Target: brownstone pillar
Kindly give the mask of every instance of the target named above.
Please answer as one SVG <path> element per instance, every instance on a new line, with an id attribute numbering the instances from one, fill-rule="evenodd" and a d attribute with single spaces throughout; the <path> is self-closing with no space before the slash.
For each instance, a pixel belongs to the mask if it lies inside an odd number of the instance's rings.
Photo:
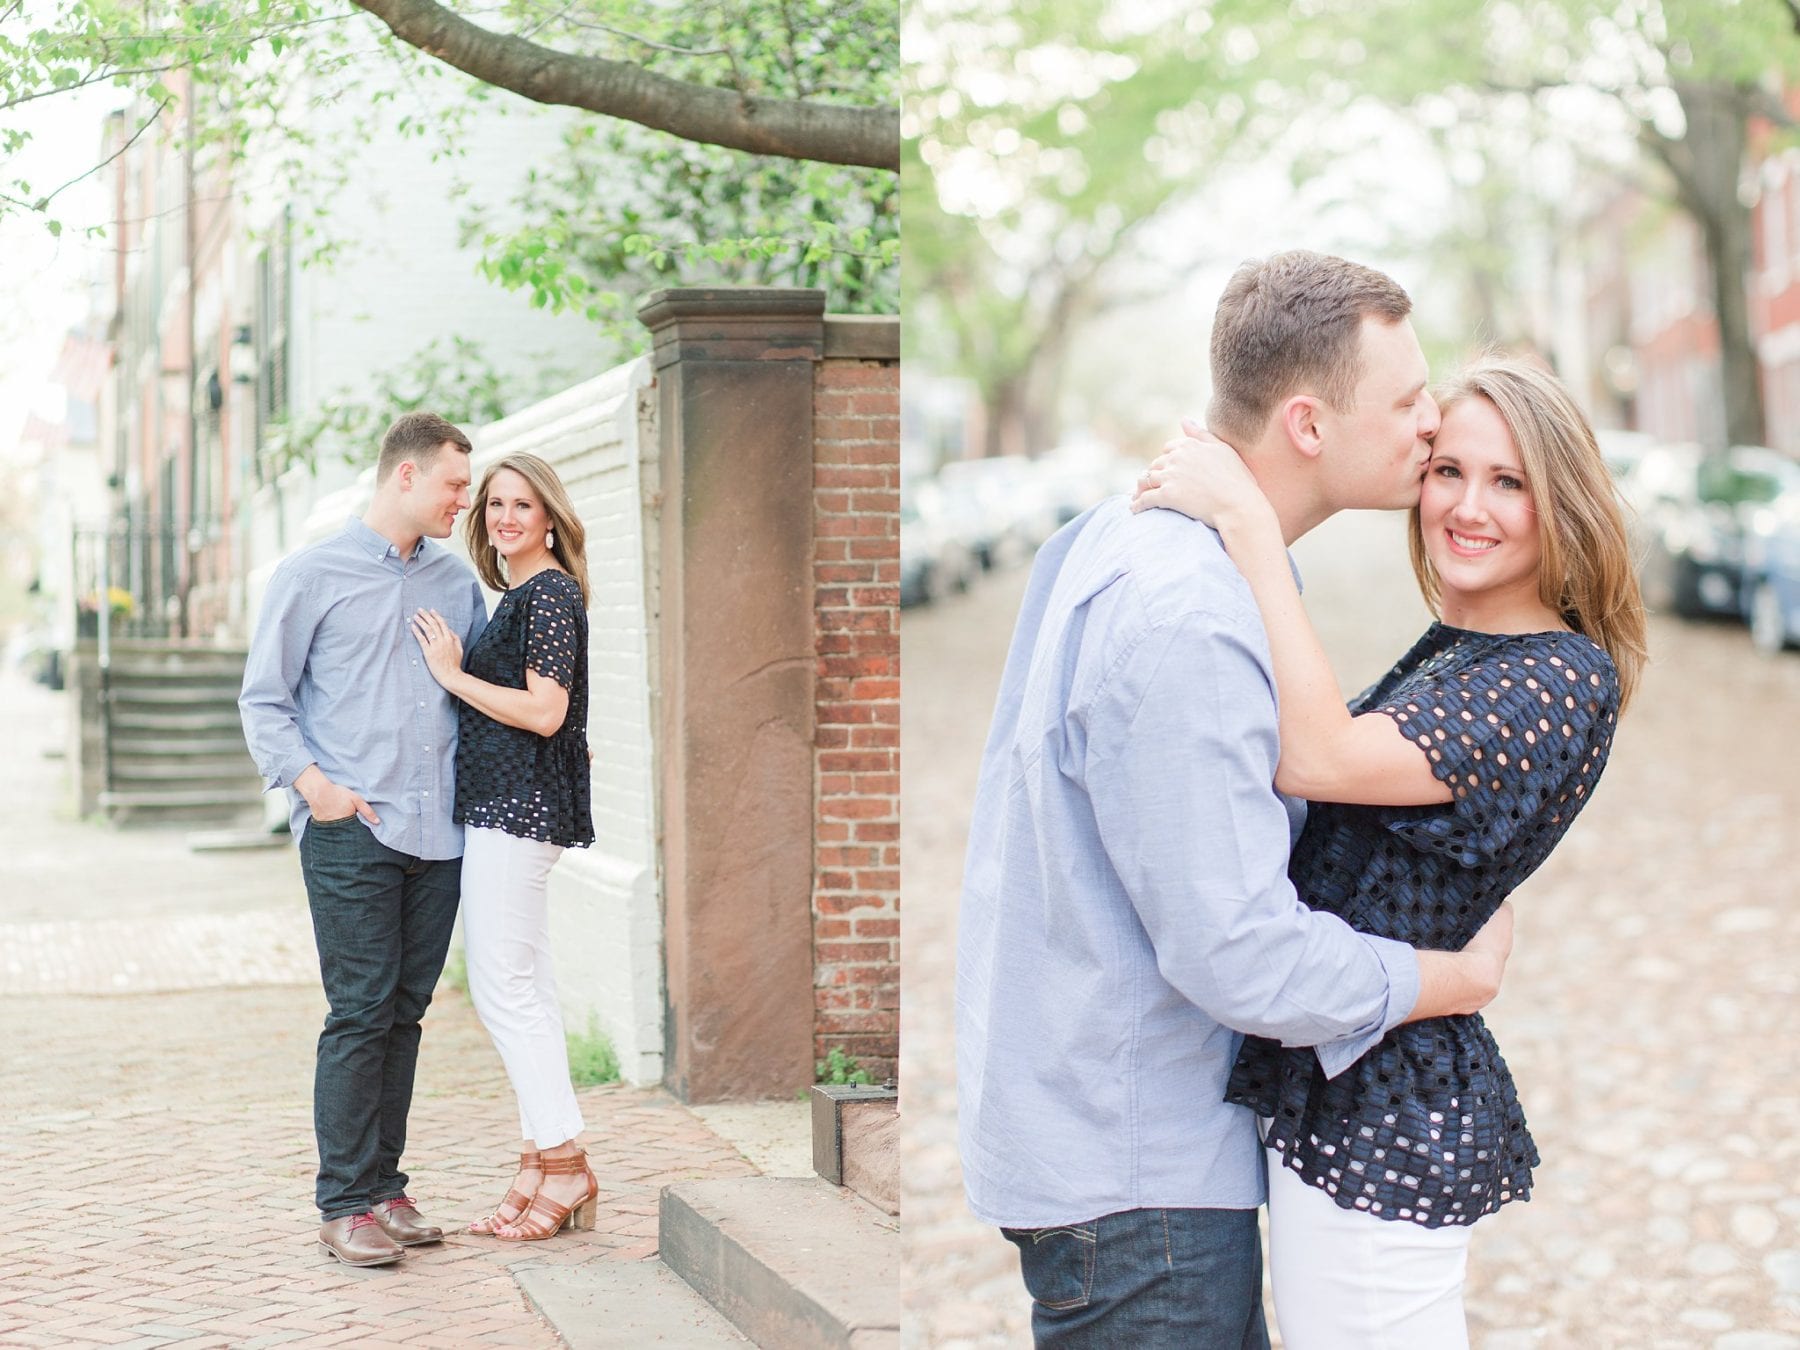
<path id="1" fill-rule="evenodd" d="M 683 1101 L 703 1102 L 791 1095 L 813 1079 L 812 912 L 814 787 L 813 368 L 825 346 L 822 291 L 759 289 L 668 289 L 653 293 L 638 313 L 654 336 L 661 474 L 659 779 L 663 840 L 667 1011 L 665 1082 Z"/>

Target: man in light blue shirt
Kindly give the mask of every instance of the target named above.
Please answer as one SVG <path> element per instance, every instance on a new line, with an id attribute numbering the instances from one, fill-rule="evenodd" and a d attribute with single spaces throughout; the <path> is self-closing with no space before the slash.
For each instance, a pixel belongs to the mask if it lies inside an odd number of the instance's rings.
<path id="1" fill-rule="evenodd" d="M 330 1010 L 316 1052 L 314 1112 L 320 1163 L 316 1189 L 321 1245 L 348 1265 L 396 1262 L 405 1246 L 441 1240 L 441 1230 L 421 1220 L 400 1170 L 423 1015 L 443 967 L 460 897 L 461 827 L 453 822 L 457 705 L 431 675 L 408 623 L 419 610 L 437 610 L 470 647 L 487 621 L 481 589 L 470 566 L 440 545 L 469 501 L 471 443 L 463 432 L 434 413 L 409 413 L 384 435 L 373 500 L 365 516 L 283 560 L 270 578 L 247 665 L 239 703 L 249 749 L 270 787 L 287 787 Z"/>
<path id="2" fill-rule="evenodd" d="M 1286 879 L 1287 857 L 1305 810 L 1273 790 L 1279 748 L 1273 676 L 1257 606 L 1213 531 L 1171 511 L 1132 512 L 1114 498 L 1069 524 L 1039 552 L 1009 654 L 974 806 L 960 917 L 957 1013 L 960 1148 L 970 1208 L 1019 1246 L 1039 1346 L 1266 1348 L 1256 1216 L 1266 1185 L 1253 1115 L 1222 1096 L 1243 1032 L 1312 1047 L 1335 1075 L 1401 1021 L 1475 1010 L 1493 998 L 1510 944 L 1510 912 L 1463 954 L 1418 952 L 1306 908 Z M 1236 439 L 1291 542 L 1339 509 L 1412 505 L 1438 423 L 1404 291 L 1385 276 L 1341 259 L 1292 252 L 1240 268 L 1221 301 L 1213 332 L 1214 424 L 1262 429 Z"/>

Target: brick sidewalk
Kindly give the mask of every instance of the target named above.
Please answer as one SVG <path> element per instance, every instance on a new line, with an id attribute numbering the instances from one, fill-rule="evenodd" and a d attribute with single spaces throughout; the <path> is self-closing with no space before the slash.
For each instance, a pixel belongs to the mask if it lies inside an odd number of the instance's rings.
<path id="1" fill-rule="evenodd" d="M 683 1179 L 753 1175 L 753 1167 L 664 1092 L 614 1087 L 582 1092 L 590 1158 L 602 1184 L 596 1230 L 518 1247 L 453 1235 L 440 1247 L 416 1248 L 396 1267 L 359 1270 L 338 1265 L 314 1243 L 308 1036 L 295 1036 L 274 1050 L 293 1091 L 265 1102 L 234 1101 L 239 1074 L 217 1076 L 194 1064 L 195 1051 L 136 1034 L 131 999 L 43 1000 L 22 1016 L 20 999 L 0 1001 L 0 1030 L 9 1044 L 31 1043 L 33 1078 L 49 1071 L 70 1085 L 69 1110 L 0 1115 L 0 1209 L 9 1221 L 0 1236 L 0 1345 L 98 1344 L 228 1346 L 363 1344 L 552 1346 L 558 1339 L 526 1307 L 508 1269 L 512 1264 L 646 1259 L 655 1253 L 658 1188 Z M 506 1189 L 516 1113 L 496 1062 L 461 999 L 441 997 L 428 1020 L 406 1162 L 422 1207 L 449 1229 L 483 1214 Z M 192 1003 L 201 1039 L 263 1036 L 276 1018 L 317 1007 L 302 991 L 237 990 L 228 994 L 153 996 Z M 167 1047 L 178 1076 L 123 1083 L 104 1099 L 80 1106 L 81 1060 L 93 1052 L 97 1019 L 110 1024 L 119 1056 L 156 1061 Z M 60 1036 L 71 1047 L 66 1057 L 46 1052 L 44 1040 Z"/>
<path id="2" fill-rule="evenodd" d="M 528 1308 L 510 1272 L 513 1265 L 643 1260 L 655 1255 L 658 1189 L 677 1180 L 753 1175 L 756 1169 L 694 1115 L 661 1091 L 613 1087 L 582 1091 L 589 1156 L 602 1188 L 596 1230 L 518 1246 L 455 1234 L 504 1195 L 515 1163 L 517 1112 L 497 1056 L 465 1000 L 442 987 L 426 1020 L 406 1162 L 421 1209 L 453 1234 L 442 1245 L 413 1249 L 396 1267 L 342 1267 L 317 1245 L 310 1101 L 314 1043 L 325 1011 L 293 852 L 189 855 L 176 834 L 116 830 L 47 813 L 62 766 L 41 753 L 57 739 L 62 698 L 0 678 L 0 943 L 0 1042 L 6 1053 L 0 1124 L 0 1346 L 256 1347 L 274 1345 L 557 1346 L 556 1334 Z"/>

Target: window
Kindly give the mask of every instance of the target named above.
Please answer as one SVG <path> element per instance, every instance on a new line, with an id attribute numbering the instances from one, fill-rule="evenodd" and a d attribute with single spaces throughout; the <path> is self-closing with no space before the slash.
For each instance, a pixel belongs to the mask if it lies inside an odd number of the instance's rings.
<path id="1" fill-rule="evenodd" d="M 275 470 L 267 451 L 271 426 L 284 420 L 289 412 L 289 335 L 291 316 L 292 260 L 291 217 L 285 213 L 266 249 L 259 255 L 255 340 L 257 367 L 256 392 L 256 434 L 258 482 L 267 482 Z"/>

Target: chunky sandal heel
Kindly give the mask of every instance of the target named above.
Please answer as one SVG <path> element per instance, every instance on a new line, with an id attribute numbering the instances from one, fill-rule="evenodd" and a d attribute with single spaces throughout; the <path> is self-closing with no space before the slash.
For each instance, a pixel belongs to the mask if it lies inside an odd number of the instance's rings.
<path id="1" fill-rule="evenodd" d="M 503 1241 L 536 1241 L 551 1238 L 567 1227 L 572 1231 L 585 1231 L 593 1228 L 598 1194 L 598 1183 L 587 1163 L 585 1152 L 578 1150 L 567 1157 L 542 1159 L 540 1167 L 546 1178 L 553 1175 L 579 1175 L 584 1178 L 585 1194 L 570 1204 L 563 1204 L 551 1199 L 540 1190 L 532 1199 L 524 1216 L 508 1225 L 512 1232 L 496 1231 L 494 1235 Z"/>

